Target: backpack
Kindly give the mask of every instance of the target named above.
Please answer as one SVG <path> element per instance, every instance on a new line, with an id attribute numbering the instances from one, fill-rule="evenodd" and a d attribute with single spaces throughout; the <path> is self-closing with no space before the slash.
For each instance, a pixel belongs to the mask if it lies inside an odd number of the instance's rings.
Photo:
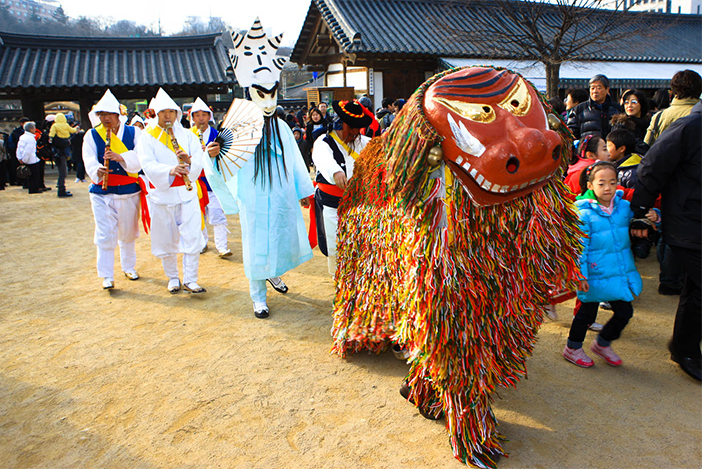
<path id="1" fill-rule="evenodd" d="M 49 137 L 47 132 L 42 132 L 37 142 L 37 156 L 41 159 L 45 161 L 53 161 L 53 154 L 50 142 L 49 141 Z"/>

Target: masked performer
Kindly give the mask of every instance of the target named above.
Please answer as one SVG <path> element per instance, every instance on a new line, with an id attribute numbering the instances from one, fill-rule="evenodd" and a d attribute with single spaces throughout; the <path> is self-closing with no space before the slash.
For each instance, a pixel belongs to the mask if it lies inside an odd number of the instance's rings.
<path id="1" fill-rule="evenodd" d="M 140 164 L 135 148 L 141 132 L 138 128 L 126 125 L 126 116 L 122 115 L 120 104 L 108 89 L 101 99 L 88 114 L 93 127 L 83 139 L 82 154 L 85 169 L 92 182 L 89 188 L 90 201 L 95 220 L 95 231 L 94 242 L 97 247 L 97 264 L 98 276 L 103 278 L 103 289 L 114 289 L 114 250 L 119 243 L 121 268 L 127 278 L 131 280 L 137 280 L 135 240 L 139 237 L 138 223 L 140 200 L 140 187 L 137 174 L 140 170 Z M 107 175 L 107 184 L 103 183 Z"/>
<path id="2" fill-rule="evenodd" d="M 529 82 L 507 70 L 474 67 L 447 71 L 431 78 L 415 92 L 383 137 L 372 140 L 355 163 L 354 174 L 339 206 L 337 292 L 334 304 L 334 351 L 342 355 L 365 348 L 378 353 L 394 341 L 408 350 L 410 369 L 401 393 L 427 417 L 445 416 L 454 455 L 463 462 L 482 467 L 496 467 L 496 460 L 504 451 L 490 404 L 495 387 L 514 385 L 526 372 L 525 363 L 532 350 L 550 292 L 574 288 L 578 279 L 579 223 L 561 179 L 572 137 L 556 116 L 547 116 L 548 106 Z"/>
<path id="3" fill-rule="evenodd" d="M 323 138 L 318 138 L 315 142 L 312 153 L 312 158 L 317 170 L 316 181 L 315 204 L 317 236 L 318 244 L 322 253 L 328 257 L 328 265 L 329 273 L 335 275 L 336 265 L 337 210 L 341 197 L 348 184 L 348 180 L 353 176 L 354 162 L 371 138 L 360 135 L 360 130 L 372 124 L 372 119 L 364 113 L 364 108 L 356 101 L 334 101 L 332 105 L 337 117 L 334 125 L 334 129 Z"/>
<path id="4" fill-rule="evenodd" d="M 209 124 L 214 122 L 213 112 L 202 99 L 197 98 L 190 110 L 191 131 L 197 136 L 202 145 L 206 156 L 214 158 L 220 153 L 220 145 L 215 140 L 218 134 L 216 129 Z M 206 207 L 206 216 L 209 223 L 213 226 L 215 246 L 219 253 L 219 257 L 224 258 L 229 257 L 233 254 L 228 248 L 227 231 L 227 219 L 217 197 L 211 189 L 203 172 L 198 180 L 207 192 L 208 198 L 208 203 Z M 206 226 L 202 231 L 207 244 L 208 239 Z M 206 244 L 203 253 L 208 249 Z"/>
<path id="5" fill-rule="evenodd" d="M 204 154 L 198 138 L 180 125 L 183 110 L 160 88 L 150 105 L 151 119 L 138 144 L 138 154 L 143 170 L 152 186 L 148 194 L 151 223 L 151 239 L 152 253 L 162 260 L 164 271 L 168 279 L 168 292 L 175 293 L 181 290 L 176 254 L 183 253 L 183 288 L 190 293 L 203 293 L 207 290 L 197 285 L 199 254 L 205 243 L 202 233 L 200 208 L 196 181 L 202 170 Z"/>
<path id="6" fill-rule="evenodd" d="M 270 282 L 277 291 L 286 292 L 287 288 L 279 276 L 312 258 L 312 253 L 307 237 L 301 211 L 298 205 L 309 206 L 309 197 L 314 193 L 309 174 L 289 126 L 283 121 L 275 117 L 277 101 L 278 79 L 285 59 L 273 57 L 281 41 L 282 35 L 269 40 L 257 18 L 252 28 L 247 34 L 233 33 L 235 52 L 232 61 L 238 82 L 247 89 L 252 101 L 260 108 L 264 116 L 263 136 L 250 159 L 239 169 L 227 185 L 238 206 L 242 235 L 242 250 L 245 273 L 250 282 L 250 292 L 256 318 L 265 318 L 269 316 L 267 301 L 266 281 Z M 223 178 L 216 168 L 207 167 L 207 178 L 220 199 L 228 195 L 217 193 L 219 185 L 211 178 Z"/>

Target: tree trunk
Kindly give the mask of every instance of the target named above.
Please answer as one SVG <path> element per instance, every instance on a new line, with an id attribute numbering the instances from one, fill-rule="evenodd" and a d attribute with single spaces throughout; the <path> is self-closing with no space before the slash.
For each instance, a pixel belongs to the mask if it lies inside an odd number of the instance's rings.
<path id="1" fill-rule="evenodd" d="M 545 67 L 546 75 L 546 79 L 547 97 L 550 98 L 558 96 L 559 82 L 560 63 L 544 63 Z"/>

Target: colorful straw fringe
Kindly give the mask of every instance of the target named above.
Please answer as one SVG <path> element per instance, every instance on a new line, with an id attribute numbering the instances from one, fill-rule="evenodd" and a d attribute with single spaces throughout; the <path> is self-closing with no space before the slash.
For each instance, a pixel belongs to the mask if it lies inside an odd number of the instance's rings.
<path id="1" fill-rule="evenodd" d="M 423 117 L 422 104 L 425 91 L 436 80 L 457 70 L 449 70 L 430 79 L 414 93 L 388 132 L 370 143 L 356 163 L 354 174 L 339 209 L 337 289 L 334 303 L 333 350 L 341 356 L 364 349 L 379 353 L 395 342 L 409 349 L 411 366 L 407 379 L 411 391 L 410 400 L 425 412 L 436 414 L 444 411 L 455 458 L 480 468 L 495 468 L 494 455 L 504 455 L 495 417 L 491 409 L 491 395 L 498 386 L 512 386 L 527 373 L 525 362 L 532 352 L 538 329 L 542 322 L 549 292 L 575 288 L 578 277 L 579 237 L 578 219 L 561 180 L 568 156 L 563 154 L 563 166 L 547 185 L 526 196 L 499 206 L 477 207 L 459 183 L 444 166 L 432 171 L 426 160 L 429 149 L 443 140 Z M 560 133 L 565 142 L 571 137 L 564 125 Z"/>

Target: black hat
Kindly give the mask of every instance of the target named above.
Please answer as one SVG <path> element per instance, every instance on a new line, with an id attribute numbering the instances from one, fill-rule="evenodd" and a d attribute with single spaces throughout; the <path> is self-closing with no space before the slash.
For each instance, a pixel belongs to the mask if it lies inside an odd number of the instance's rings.
<path id="1" fill-rule="evenodd" d="M 364 113 L 364 108 L 355 100 L 351 101 L 333 101 L 332 106 L 337 116 L 344 122 L 352 128 L 364 128 L 369 126 L 372 122 L 372 118 Z"/>

